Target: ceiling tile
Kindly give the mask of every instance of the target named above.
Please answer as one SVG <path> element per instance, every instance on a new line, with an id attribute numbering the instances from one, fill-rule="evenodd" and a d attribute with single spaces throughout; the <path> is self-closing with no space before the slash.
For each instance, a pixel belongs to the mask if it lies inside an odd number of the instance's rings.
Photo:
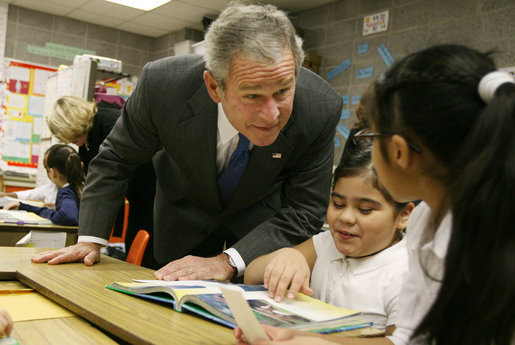
<path id="1" fill-rule="evenodd" d="M 141 10 L 117 4 L 109 2 L 102 0 L 90 0 L 80 8 L 92 13 L 96 13 L 106 15 L 111 17 L 115 17 L 123 21 L 132 19 L 142 14 L 146 13 L 146 11 Z"/>
<path id="2" fill-rule="evenodd" d="M 207 14 L 211 14 L 215 11 L 205 8 L 179 2 L 173 0 L 172 2 L 155 9 L 153 12 L 154 13 L 165 15 L 171 17 L 176 18 L 190 22 L 201 23 L 202 18 Z"/>
<path id="3" fill-rule="evenodd" d="M 126 22 L 124 23 L 116 26 L 117 29 L 126 31 L 134 33 L 141 35 L 152 37 L 159 37 L 164 35 L 168 33 L 169 31 L 170 30 L 156 28 L 143 25 L 135 23 Z"/>
<path id="4" fill-rule="evenodd" d="M 168 32 L 182 29 L 186 27 L 200 30 L 204 29 L 200 21 L 204 15 L 216 15 L 229 4 L 230 0 L 175 0 L 148 12 L 102 0 L 0 0 L 22 7 L 38 11 L 67 17 L 109 27 L 116 27 L 123 30 L 153 37 L 157 37 Z M 322 6 L 336 0 L 266 0 L 291 12 Z"/>
<path id="5" fill-rule="evenodd" d="M 45 2 L 50 3 L 57 4 L 61 6 L 76 8 L 81 6 L 88 2 L 90 0 L 45 0 L 43 1 L 38 1 L 41 2 Z"/>
<path id="6" fill-rule="evenodd" d="M 176 2 L 181 3 L 185 3 L 196 7 L 200 7 L 209 9 L 214 11 L 217 13 L 221 11 L 223 9 L 229 4 L 230 0 L 173 0 Z M 294 0 L 292 1 L 296 1 L 298 0 Z"/>
<path id="7" fill-rule="evenodd" d="M 195 25 L 195 23 L 181 20 L 176 18 L 172 18 L 167 16 L 152 13 L 148 13 L 134 19 L 129 22 L 135 23 L 151 27 L 164 29 L 170 31 L 178 30 L 178 29 Z"/>
<path id="8" fill-rule="evenodd" d="M 12 4 L 17 6 L 26 8 L 46 13 L 57 15 L 64 15 L 68 13 L 72 10 L 72 7 L 67 7 L 52 3 L 36 0 L 15 0 Z"/>
<path id="9" fill-rule="evenodd" d="M 125 21 L 111 17 L 101 15 L 94 13 L 78 9 L 80 10 L 75 10 L 70 13 L 68 17 L 75 19 L 84 21 L 90 23 L 111 27 L 118 25 Z"/>

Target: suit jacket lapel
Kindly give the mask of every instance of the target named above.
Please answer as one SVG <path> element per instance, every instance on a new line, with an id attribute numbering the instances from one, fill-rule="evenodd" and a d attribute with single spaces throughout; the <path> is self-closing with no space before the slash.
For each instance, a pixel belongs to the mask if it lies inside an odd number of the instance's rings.
<path id="1" fill-rule="evenodd" d="M 174 157 L 178 162 L 185 179 L 193 186 L 198 187 L 192 189 L 199 192 L 195 197 L 199 198 L 208 204 L 217 205 L 219 201 L 217 186 L 216 155 L 217 125 L 217 105 L 211 99 L 208 94 L 206 86 L 203 84 L 189 101 L 189 103 L 193 112 L 192 116 L 185 119 L 178 123 L 175 135 L 178 146 Z"/>
<path id="2" fill-rule="evenodd" d="M 287 125 L 283 129 L 276 140 L 272 145 L 260 147 L 256 145 L 252 150 L 248 166 L 236 191 L 228 206 L 224 212 L 231 212 L 236 209 L 240 209 L 252 204 L 263 197 L 268 188 L 281 170 L 288 159 L 290 153 L 293 149 L 293 145 L 288 141 L 283 132 L 290 126 L 293 121 L 293 117 L 291 117 Z"/>
<path id="3" fill-rule="evenodd" d="M 217 105 L 210 98 L 205 85 L 202 86 L 189 101 L 193 114 L 187 118 L 178 123 L 175 138 L 178 145 L 174 157 L 181 167 L 182 173 L 192 186 L 198 186 L 193 190 L 200 191 L 196 198 L 201 198 L 203 204 L 209 204 L 221 210 L 222 208 L 218 192 L 217 181 L 216 156 L 217 136 Z M 231 201 L 223 213 L 227 213 L 247 206 L 262 198 L 262 195 L 282 169 L 288 158 L 293 146 L 284 135 L 284 131 L 288 129 L 294 121 L 293 114 L 273 145 L 261 147 L 255 146 L 252 150 L 248 167 Z"/>

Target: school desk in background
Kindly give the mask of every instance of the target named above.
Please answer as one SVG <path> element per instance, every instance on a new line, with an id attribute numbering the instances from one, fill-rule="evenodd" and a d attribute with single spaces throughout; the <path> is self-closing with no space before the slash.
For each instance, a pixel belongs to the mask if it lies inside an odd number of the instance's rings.
<path id="1" fill-rule="evenodd" d="M 8 223 L 22 225 L 28 224 L 37 225 L 48 225 L 53 223 L 49 219 L 41 217 L 33 212 L 29 212 L 21 210 L 0 210 L 0 223 Z"/>
<path id="2" fill-rule="evenodd" d="M 16 210 L 0 210 L 0 246 L 23 246 L 53 248 L 59 248 L 70 245 L 75 244 L 77 240 L 77 226 L 62 226 L 53 224 L 50 220 L 31 212 Z"/>

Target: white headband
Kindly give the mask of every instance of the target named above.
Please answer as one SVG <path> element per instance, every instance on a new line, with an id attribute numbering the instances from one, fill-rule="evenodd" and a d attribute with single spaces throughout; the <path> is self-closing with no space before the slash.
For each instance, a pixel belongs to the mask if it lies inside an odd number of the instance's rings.
<path id="1" fill-rule="evenodd" d="M 493 71 L 483 76 L 478 86 L 478 92 L 481 98 L 485 103 L 489 103 L 493 98 L 495 92 L 499 86 L 505 83 L 515 83 L 515 79 L 510 73 L 503 71 Z"/>

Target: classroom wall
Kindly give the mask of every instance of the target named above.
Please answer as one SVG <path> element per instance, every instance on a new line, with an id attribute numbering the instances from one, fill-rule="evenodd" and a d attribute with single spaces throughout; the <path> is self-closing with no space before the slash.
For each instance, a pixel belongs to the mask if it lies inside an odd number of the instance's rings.
<path id="1" fill-rule="evenodd" d="M 493 57 L 499 67 L 515 66 L 515 30 L 512 22 L 515 17 L 515 1 L 511 0 L 341 0 L 318 8 L 291 14 L 294 24 L 302 28 L 304 33 L 304 49 L 321 56 L 322 60 L 319 74 L 326 79 L 328 72 L 348 58 L 351 60 L 351 67 L 330 80 L 330 84 L 342 95 L 359 95 L 368 84 L 386 69 L 386 65 L 378 53 L 377 48 L 384 43 L 396 61 L 410 53 L 435 44 L 448 43 L 460 43 L 482 50 L 496 49 L 500 52 Z M 390 9 L 389 27 L 387 32 L 362 36 L 363 16 Z M 370 78 L 356 79 L 356 69 L 374 67 L 374 75 Z M 336 147 L 335 162 L 339 161 L 345 139 L 338 131 L 336 141 L 340 140 L 340 145 Z M 350 118 L 341 120 L 346 127 L 351 128 L 356 119 L 352 110 Z M 357 54 L 357 46 L 362 43 L 368 43 L 368 53 Z M 349 103 L 344 109 L 354 109 L 355 105 Z"/>
<path id="2" fill-rule="evenodd" d="M 304 49 L 323 57 L 318 74 L 327 79 L 327 73 L 349 57 L 352 65 L 329 82 L 341 95 L 349 95 L 349 104 L 344 105 L 344 110 L 350 110 L 350 118 L 341 120 L 341 124 L 349 130 L 356 120 L 353 110 L 352 96 L 360 94 L 367 85 L 387 68 L 376 50 L 383 42 L 396 61 L 414 51 L 439 43 L 462 43 L 481 50 L 496 49 L 500 52 L 493 56 L 499 66 L 515 66 L 515 33 L 512 25 L 515 14 L 515 1 L 511 0 L 340 0 L 324 6 L 309 10 L 290 14 L 295 25 L 303 29 Z M 27 50 L 27 44 L 42 46 L 47 42 L 94 50 L 99 55 L 123 60 L 123 71 L 132 75 L 139 75 L 143 66 L 146 62 L 174 54 L 174 44 L 185 40 L 198 41 L 203 40 L 203 32 L 191 28 L 175 31 L 158 38 L 148 37 L 67 18 L 9 5 L 7 39 L 5 56 L 26 61 L 54 66 L 73 63 L 71 61 L 31 54 Z M 390 9 L 389 30 L 383 33 L 362 36 L 363 16 Z M 337 130 L 335 163 L 339 161 L 345 140 L 341 132 Z M 370 78 L 356 79 L 356 69 L 374 67 L 374 75 Z M 368 53 L 357 54 L 357 45 L 368 42 Z"/>
<path id="3" fill-rule="evenodd" d="M 80 21 L 60 16 L 52 15 L 15 6 L 9 4 L 8 15 L 8 24 L 5 56 L 30 62 L 56 66 L 61 64 L 70 65 L 73 61 L 32 54 L 27 51 L 27 45 L 44 46 L 48 42 L 79 48 L 89 49 L 95 51 L 97 55 L 118 59 L 123 62 L 123 72 L 138 76 L 145 63 L 165 56 L 173 55 L 173 44 L 186 40 L 201 41 L 203 36 L 201 31 L 190 29 L 185 29 L 172 32 L 157 39 Z"/>

